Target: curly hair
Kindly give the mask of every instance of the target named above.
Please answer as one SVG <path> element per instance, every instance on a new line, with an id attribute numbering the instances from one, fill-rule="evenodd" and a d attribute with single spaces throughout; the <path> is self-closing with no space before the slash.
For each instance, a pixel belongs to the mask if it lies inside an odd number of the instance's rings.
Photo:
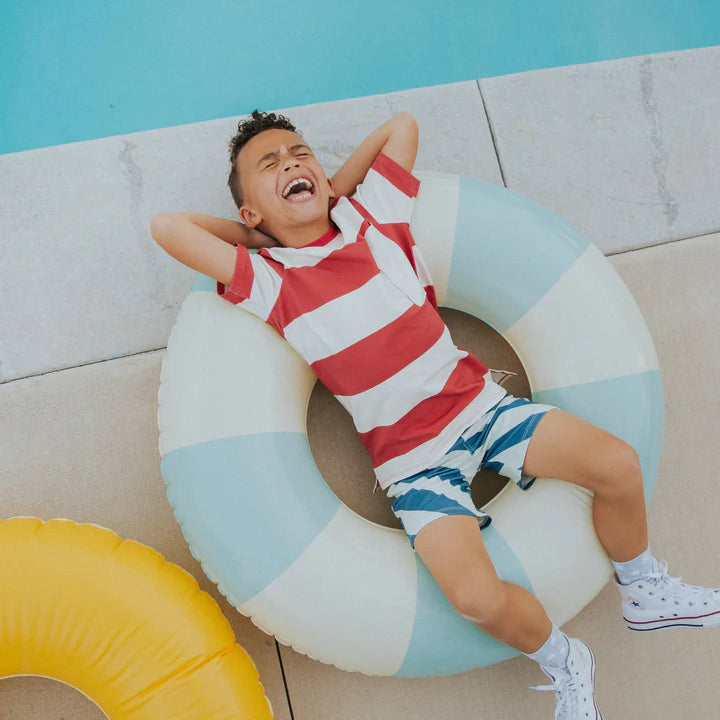
<path id="1" fill-rule="evenodd" d="M 238 123 L 237 133 L 229 142 L 231 168 L 227 184 L 238 208 L 242 207 L 242 191 L 239 173 L 236 162 L 237 156 L 244 145 L 256 135 L 266 130 L 274 128 L 289 130 L 302 136 L 288 118 L 273 113 L 259 112 L 256 108 L 252 113 L 251 118 Z"/>

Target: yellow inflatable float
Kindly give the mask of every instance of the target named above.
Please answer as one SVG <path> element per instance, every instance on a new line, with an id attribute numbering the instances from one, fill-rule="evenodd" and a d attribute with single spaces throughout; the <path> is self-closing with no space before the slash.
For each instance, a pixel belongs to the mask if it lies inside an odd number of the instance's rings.
<path id="1" fill-rule="evenodd" d="M 44 522 L 37 518 L 18 517 L 0 521 L 0 677 L 31 675 L 50 677 L 72 686 L 94 701 L 111 720 L 268 720 L 274 716 L 252 659 L 236 641 L 232 630 L 214 599 L 201 589 L 191 575 L 149 547 L 131 540 L 124 540 L 107 528 L 60 519 Z"/>

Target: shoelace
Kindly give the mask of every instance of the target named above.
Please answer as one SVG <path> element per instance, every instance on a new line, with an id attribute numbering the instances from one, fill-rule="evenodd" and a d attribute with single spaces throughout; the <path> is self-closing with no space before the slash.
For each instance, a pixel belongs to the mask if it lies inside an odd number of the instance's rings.
<path id="1" fill-rule="evenodd" d="M 667 574 L 668 564 L 664 559 L 659 562 L 659 572 L 651 573 L 647 573 L 647 577 L 652 578 L 656 580 L 656 585 L 663 585 L 667 590 L 671 597 L 678 597 L 689 594 L 701 600 L 709 600 L 717 598 L 718 589 L 705 588 L 680 582 L 683 577 L 672 577 Z"/>
<path id="2" fill-rule="evenodd" d="M 529 688 L 541 691 L 555 691 L 556 703 L 555 719 L 560 720 L 571 717 L 571 713 L 573 705 L 577 706 L 577 687 L 574 680 L 569 677 L 563 677 L 561 674 L 552 685 L 532 686 Z"/>

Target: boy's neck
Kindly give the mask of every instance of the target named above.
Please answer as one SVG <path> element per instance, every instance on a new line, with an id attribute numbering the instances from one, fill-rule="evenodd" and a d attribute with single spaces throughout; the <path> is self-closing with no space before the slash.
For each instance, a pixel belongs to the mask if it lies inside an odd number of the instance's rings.
<path id="1" fill-rule="evenodd" d="M 316 221 L 292 228 L 287 229 L 282 233 L 275 234 L 276 239 L 282 246 L 286 247 L 299 248 L 314 242 L 330 231 L 333 226 L 329 215 Z"/>

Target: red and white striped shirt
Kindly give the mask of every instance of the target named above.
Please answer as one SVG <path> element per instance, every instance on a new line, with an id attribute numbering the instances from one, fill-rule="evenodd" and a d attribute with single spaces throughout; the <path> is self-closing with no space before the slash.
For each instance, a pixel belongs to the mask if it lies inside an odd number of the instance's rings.
<path id="1" fill-rule="evenodd" d="M 218 295 L 258 316 L 275 328 L 310 365 L 318 378 L 350 413 L 381 488 L 426 468 L 448 450 L 464 430 L 505 395 L 505 390 L 493 381 L 488 368 L 472 354 L 456 347 L 438 311 L 433 283 L 412 236 L 409 223 L 421 182 L 388 156 L 380 152 L 354 195 L 335 198 L 329 213 L 335 226 L 315 241 L 299 248 L 280 247 L 264 248 L 253 254 L 239 244 L 233 278 L 229 288 L 217 282 Z"/>

